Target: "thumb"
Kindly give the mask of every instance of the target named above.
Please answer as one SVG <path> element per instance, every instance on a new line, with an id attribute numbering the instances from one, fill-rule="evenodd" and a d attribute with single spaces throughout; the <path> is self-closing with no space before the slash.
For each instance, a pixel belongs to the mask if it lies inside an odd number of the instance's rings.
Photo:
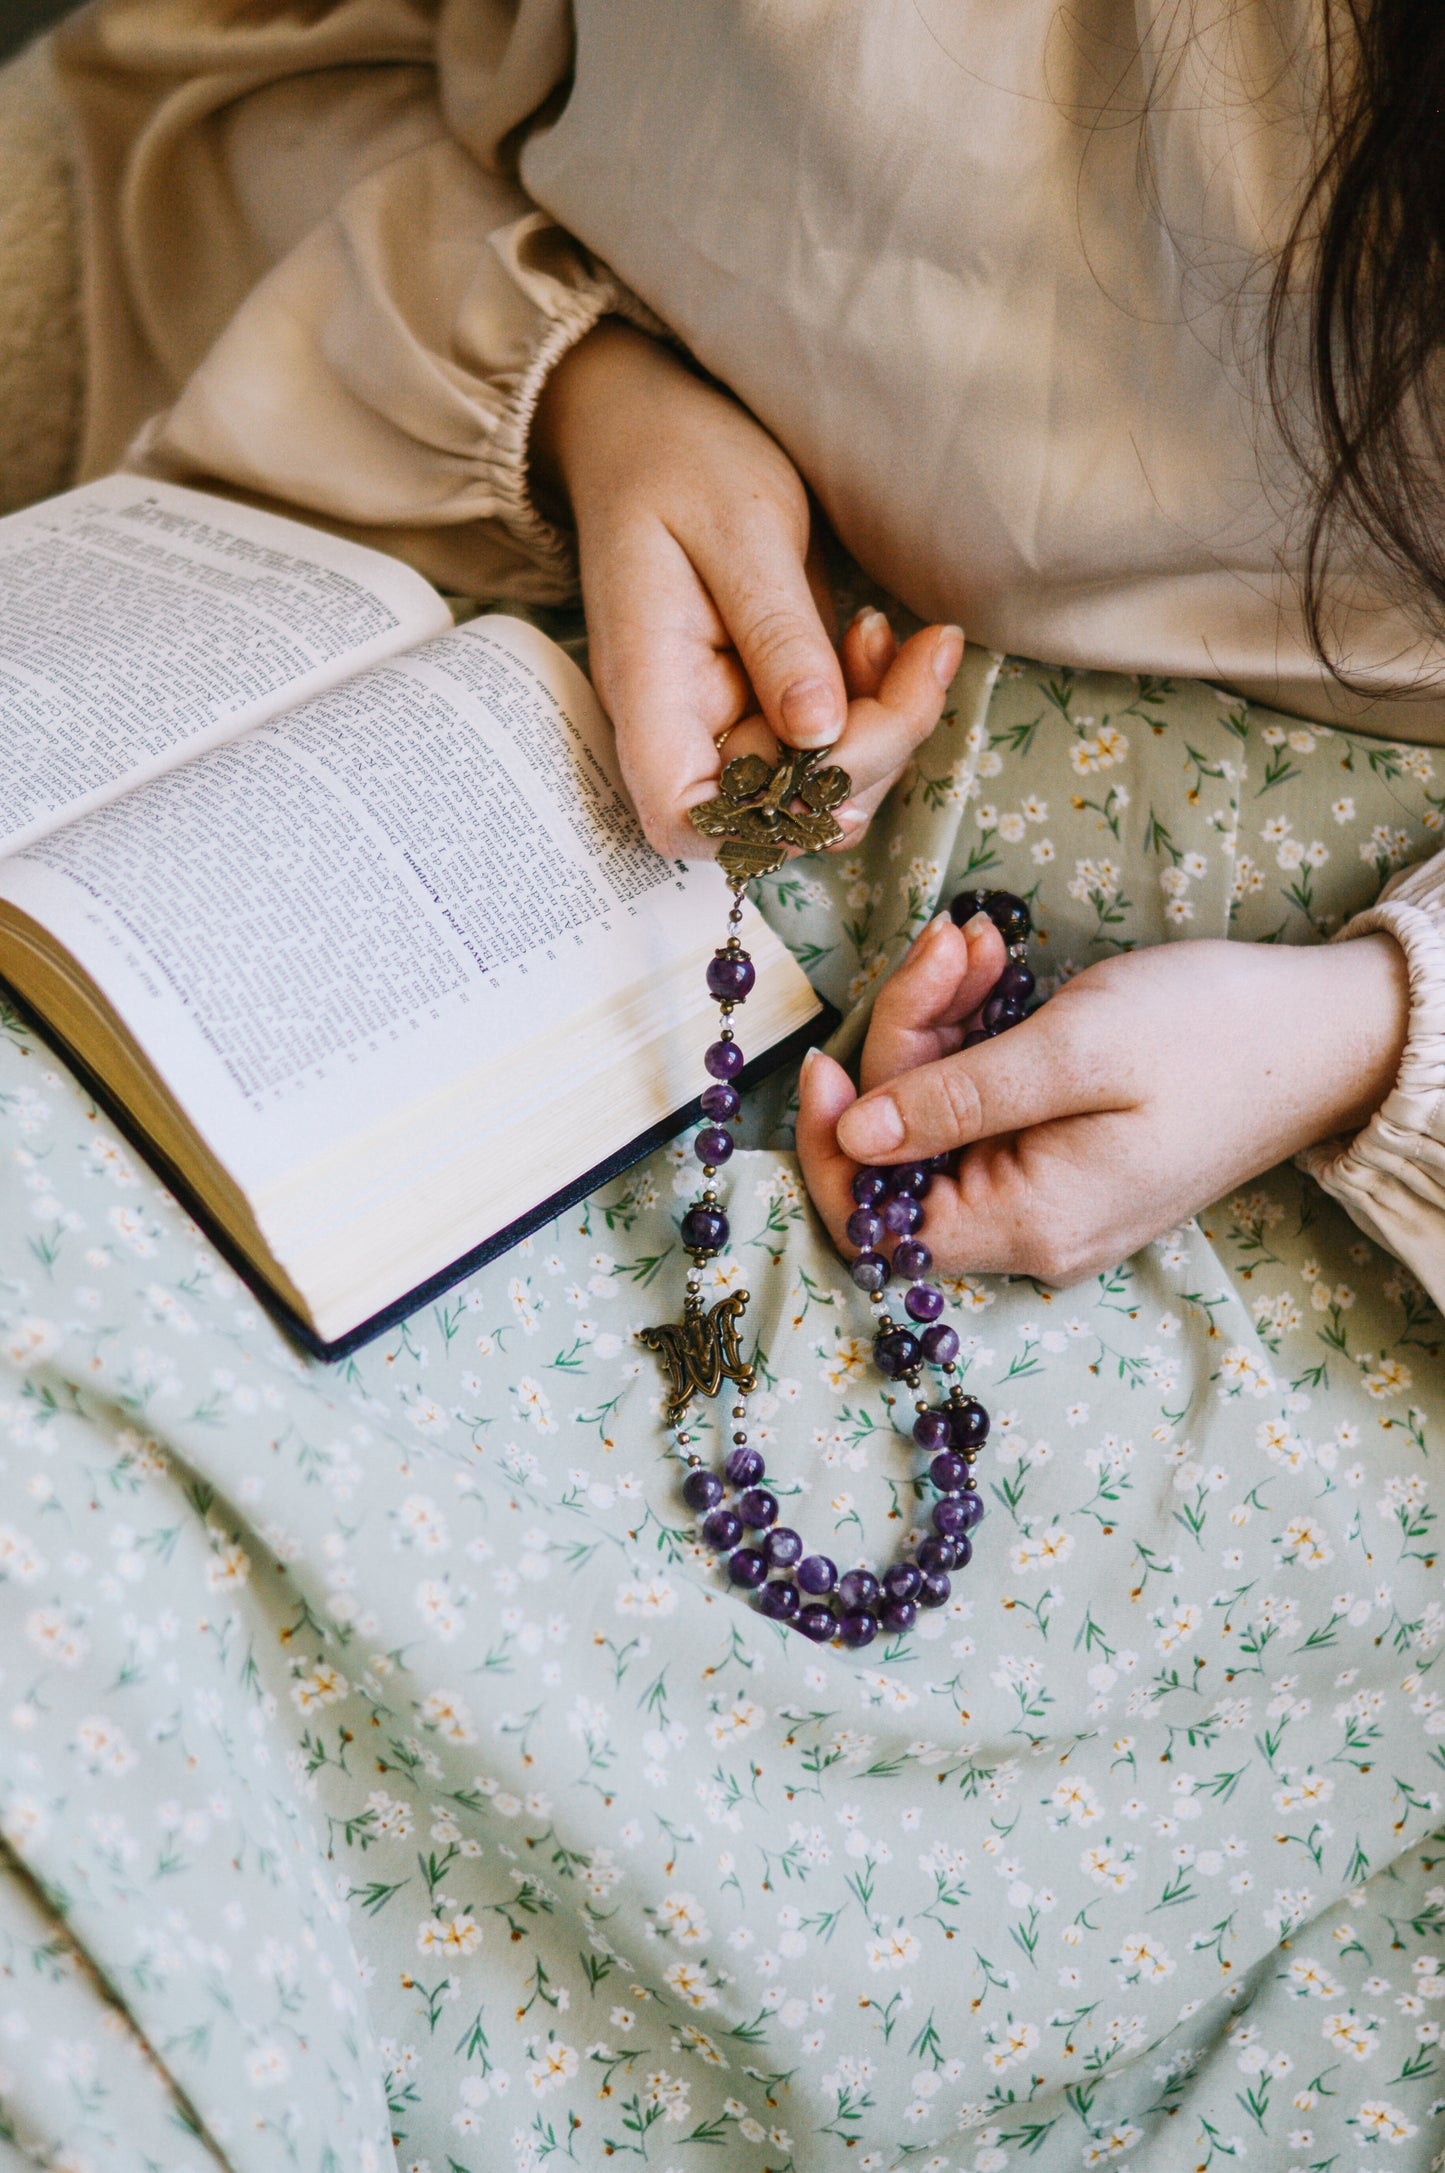
<path id="1" fill-rule="evenodd" d="M 763 514 L 754 520 L 747 535 L 700 569 L 770 728 L 781 741 L 798 748 L 830 747 L 843 730 L 848 710 L 842 669 L 822 619 L 795 539 L 784 519 Z"/>
<path id="2" fill-rule="evenodd" d="M 838 1120 L 838 1141 L 847 1154 L 863 1162 L 920 1160 L 978 1140 L 1023 1130 L 1059 1118 L 1133 1106 L 1125 1069 L 1111 1049 L 1107 1017 L 1084 1018 L 1084 1006 L 1057 1001 L 993 1040 L 904 1074 L 849 1106 Z"/>

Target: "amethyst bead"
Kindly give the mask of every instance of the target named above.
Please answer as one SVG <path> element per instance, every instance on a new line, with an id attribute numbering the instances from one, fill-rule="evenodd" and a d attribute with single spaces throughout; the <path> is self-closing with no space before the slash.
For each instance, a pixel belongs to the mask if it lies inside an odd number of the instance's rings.
<path id="1" fill-rule="evenodd" d="M 947 1150 L 927 1159 L 924 1165 L 932 1174 L 945 1174 L 948 1170 L 952 1157 L 952 1150 Z"/>
<path id="2" fill-rule="evenodd" d="M 950 903 L 949 911 L 955 925 L 962 927 L 980 911 L 986 910 L 987 901 L 992 894 L 980 888 L 976 888 L 959 892 Z"/>
<path id="3" fill-rule="evenodd" d="M 930 1478 L 941 1494 L 955 1494 L 967 1486 L 969 1473 L 968 1462 L 964 1457 L 950 1450 L 946 1449 L 933 1458 L 930 1468 Z"/>
<path id="4" fill-rule="evenodd" d="M 777 1519 L 779 1507 L 776 1497 L 764 1487 L 750 1487 L 740 1495 L 737 1504 L 737 1512 L 750 1529 L 761 1531 L 772 1525 Z"/>
<path id="5" fill-rule="evenodd" d="M 922 1240 L 915 1238 L 905 1238 L 896 1245 L 893 1257 L 893 1265 L 896 1273 L 911 1282 L 920 1280 L 928 1274 L 933 1264 L 933 1257 L 930 1249 Z"/>
<path id="6" fill-rule="evenodd" d="M 804 1557 L 798 1565 L 795 1575 L 796 1581 L 802 1590 L 810 1595 L 821 1596 L 830 1593 L 838 1582 L 837 1567 L 831 1559 L 823 1555 L 813 1554 Z"/>
<path id="7" fill-rule="evenodd" d="M 837 1596 L 840 1607 L 846 1611 L 856 1611 L 872 1608 L 879 1599 L 881 1589 L 877 1578 L 869 1570 L 858 1568 L 845 1573 L 838 1583 Z"/>
<path id="8" fill-rule="evenodd" d="M 700 1253 L 715 1253 L 727 1244 L 730 1234 L 730 1226 L 726 1214 L 719 1209 L 698 1205 L 689 1209 L 682 1219 L 681 1228 L 682 1243 L 690 1251 Z"/>
<path id="9" fill-rule="evenodd" d="M 969 1532 L 974 1529 L 984 1516 L 984 1504 L 981 1496 L 974 1489 L 970 1488 L 959 1495 L 960 1505 L 965 1513 L 966 1521 L 964 1529 Z"/>
<path id="10" fill-rule="evenodd" d="M 754 1486 L 763 1476 L 765 1469 L 765 1460 L 757 1449 L 746 1446 L 738 1446 L 731 1450 L 726 1460 L 724 1468 L 727 1479 L 735 1486 L 741 1488 Z"/>
<path id="11" fill-rule="evenodd" d="M 988 1031 L 981 1027 L 970 1030 L 964 1037 L 961 1045 L 963 1050 L 967 1050 L 987 1041 L 991 1037 Z"/>
<path id="12" fill-rule="evenodd" d="M 957 1565 L 957 1545 L 953 1540 L 940 1536 L 931 1535 L 920 1542 L 917 1551 L 917 1561 L 925 1576 L 948 1572 Z"/>
<path id="13" fill-rule="evenodd" d="M 878 1624 L 876 1615 L 866 1610 L 856 1609 L 846 1613 L 841 1617 L 838 1627 L 843 1643 L 851 1649 L 859 1649 L 871 1643 L 877 1635 Z"/>
<path id="14" fill-rule="evenodd" d="M 875 1248 L 883 1234 L 885 1225 L 880 1215 L 872 1208 L 858 1208 L 849 1216 L 846 1226 L 846 1233 L 849 1243 L 863 1249 Z"/>
<path id="15" fill-rule="evenodd" d="M 996 1034 L 1021 1021 L 1027 1014 L 1022 1002 L 995 994 L 988 999 L 981 1014 L 981 1023 L 987 1034 Z"/>
<path id="16" fill-rule="evenodd" d="M 912 1431 L 914 1441 L 924 1452 L 931 1453 L 946 1448 L 950 1438 L 951 1429 L 946 1411 L 934 1409 L 920 1413 L 914 1420 Z M 941 1460 L 935 1455 L 935 1465 Z"/>
<path id="17" fill-rule="evenodd" d="M 948 1575 L 940 1572 L 925 1575 L 918 1597 L 918 1606 L 936 1608 L 945 1604 L 950 1597 L 952 1588 Z"/>
<path id="18" fill-rule="evenodd" d="M 726 1081 L 718 1081 L 704 1090 L 700 1098 L 703 1114 L 717 1123 L 727 1122 L 736 1116 L 740 1108 L 740 1096 L 736 1087 Z"/>
<path id="19" fill-rule="evenodd" d="M 856 1286 L 872 1296 L 884 1289 L 891 1278 L 891 1264 L 884 1255 L 874 1251 L 864 1251 L 851 1263 L 849 1273 Z"/>
<path id="20" fill-rule="evenodd" d="M 879 1618 L 883 1630 L 891 1634 L 903 1634 L 913 1628 L 917 1617 L 917 1606 L 912 1600 L 897 1600 L 886 1603 Z"/>
<path id="21" fill-rule="evenodd" d="M 773 1580 L 759 1590 L 759 1610 L 772 1619 L 786 1622 L 792 1620 L 799 1613 L 800 1601 L 795 1587 L 792 1583 Z"/>
<path id="22" fill-rule="evenodd" d="M 920 1340 L 923 1354 L 929 1363 L 941 1366 L 952 1362 L 956 1359 L 959 1348 L 959 1338 L 951 1327 L 939 1324 L 926 1328 Z"/>
<path id="23" fill-rule="evenodd" d="M 734 1150 L 734 1142 L 730 1133 L 719 1126 L 705 1126 L 697 1135 L 694 1144 L 694 1152 L 699 1162 L 708 1166 L 720 1166 L 729 1160 Z"/>
<path id="24" fill-rule="evenodd" d="M 889 1378 L 899 1378 L 916 1368 L 921 1360 L 921 1347 L 916 1337 L 904 1328 L 892 1327 L 881 1332 L 875 1339 L 873 1347 L 874 1361 L 879 1371 Z"/>
<path id="25" fill-rule="evenodd" d="M 904 1601 L 914 1599 L 921 1586 L 923 1573 L 916 1563 L 904 1560 L 892 1564 L 883 1575 L 882 1584 L 884 1597 L 891 1601 Z"/>
<path id="26" fill-rule="evenodd" d="M 1020 961 L 1009 960 L 995 984 L 992 995 L 1024 1003 L 1034 992 L 1036 986 L 1035 977 L 1028 967 Z"/>
<path id="27" fill-rule="evenodd" d="M 831 1608 L 818 1604 L 803 1607 L 793 1626 L 812 1641 L 821 1643 L 831 1639 L 835 1630 L 835 1623 Z"/>
<path id="28" fill-rule="evenodd" d="M 735 1041 L 719 1040 L 709 1046 L 704 1055 L 704 1066 L 710 1076 L 719 1081 L 732 1081 L 741 1072 L 745 1061 L 742 1050 Z"/>
<path id="29" fill-rule="evenodd" d="M 852 1197 L 858 1206 L 875 1206 L 886 1196 L 888 1189 L 888 1177 L 884 1171 L 870 1167 L 865 1167 L 856 1172 L 851 1184 Z"/>
<path id="30" fill-rule="evenodd" d="M 890 1172 L 890 1190 L 895 1195 L 910 1195 L 922 1200 L 927 1194 L 932 1184 L 932 1175 L 926 1164 L 920 1163 L 893 1165 Z"/>
<path id="31" fill-rule="evenodd" d="M 933 1285 L 923 1282 L 916 1282 L 907 1292 L 904 1299 L 905 1310 L 911 1318 L 922 1324 L 932 1324 L 942 1311 L 944 1302 L 941 1292 Z"/>
<path id="32" fill-rule="evenodd" d="M 932 1512 L 932 1520 L 935 1530 L 946 1537 L 956 1539 L 964 1535 L 968 1527 L 966 1511 L 957 1497 L 946 1495 L 935 1501 Z M 739 1507 L 745 1522 L 749 1521 L 745 1507 Z"/>
<path id="33" fill-rule="evenodd" d="M 688 1506 L 699 1513 L 710 1511 L 722 1500 L 724 1489 L 722 1481 L 713 1472 L 702 1469 L 691 1469 L 682 1484 L 682 1495 Z"/>
<path id="34" fill-rule="evenodd" d="M 710 961 L 706 970 L 706 979 L 709 992 L 718 1000 L 742 1001 L 753 988 L 756 978 L 755 970 L 748 953 L 720 951 Z"/>
<path id="35" fill-rule="evenodd" d="M 897 1194 L 885 1199 L 882 1208 L 882 1217 L 887 1230 L 897 1236 L 909 1236 L 919 1225 L 922 1219 L 922 1208 L 918 1200 L 910 1194 Z"/>
<path id="36" fill-rule="evenodd" d="M 775 1569 L 790 1569 L 800 1561 L 803 1553 L 803 1543 L 799 1534 L 793 1528 L 777 1525 L 767 1534 L 763 1550 L 771 1567 Z"/>
<path id="37" fill-rule="evenodd" d="M 961 1535 L 952 1542 L 955 1553 L 954 1568 L 966 1567 L 972 1556 L 972 1540 L 966 1535 Z"/>
<path id="38" fill-rule="evenodd" d="M 743 1529 L 741 1520 L 732 1509 L 718 1508 L 708 1515 L 701 1528 L 703 1538 L 708 1545 L 718 1552 L 727 1552 L 737 1546 L 742 1536 Z"/>
<path id="39" fill-rule="evenodd" d="M 982 1404 L 970 1397 L 954 1407 L 951 1414 L 953 1446 L 960 1449 L 978 1446 L 986 1439 L 989 1431 L 989 1415 Z"/>
<path id="40" fill-rule="evenodd" d="M 1021 898 L 1004 890 L 988 894 L 983 907 L 1008 945 L 1024 941 L 1032 931 L 1032 917 L 1027 903 Z"/>
<path id="41" fill-rule="evenodd" d="M 767 1578 L 767 1565 L 761 1553 L 744 1547 L 740 1547 L 731 1555 L 728 1566 L 728 1573 L 732 1582 L 747 1589 L 757 1589 Z"/>

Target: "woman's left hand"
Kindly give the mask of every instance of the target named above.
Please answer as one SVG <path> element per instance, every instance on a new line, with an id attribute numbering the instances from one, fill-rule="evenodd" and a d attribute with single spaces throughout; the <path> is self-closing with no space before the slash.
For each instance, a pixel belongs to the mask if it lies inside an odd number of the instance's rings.
<path id="1" fill-rule="evenodd" d="M 1336 945 L 1306 948 L 1198 940 L 1145 949 L 1099 963 L 1069 981 L 1032 1017 L 998 1037 L 961 1052 L 964 1021 L 1004 962 L 999 938 L 982 916 L 961 932 L 940 916 L 880 994 L 862 1066 L 863 1098 L 836 1062 L 817 1054 L 805 1068 L 797 1139 L 804 1175 L 816 1204 L 844 1253 L 851 1180 L 859 1165 L 915 1161 L 962 1146 L 957 1178 L 937 1177 L 929 1193 L 924 1234 L 940 1270 L 1023 1274 L 1064 1286 L 1108 1269 L 1226 1193 L 1311 1143 L 1364 1125 L 1394 1084 L 1405 1041 L 1410 1003 L 1404 955 L 1391 936 L 1374 934 Z"/>

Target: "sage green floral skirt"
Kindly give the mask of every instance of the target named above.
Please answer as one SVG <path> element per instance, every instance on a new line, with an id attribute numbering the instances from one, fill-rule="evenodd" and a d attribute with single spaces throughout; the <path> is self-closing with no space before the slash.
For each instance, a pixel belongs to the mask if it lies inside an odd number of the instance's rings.
<path id="1" fill-rule="evenodd" d="M 344 1366 L 302 1363 L 25 1023 L 8 1016 L 0 1058 L 0 2165 L 93 2173 L 473 2173 L 633 2165 L 665 2173 L 1000 2173 L 1003 2168 L 1427 2168 L 1442 2143 L 1445 1703 L 1435 1682 L 1445 1625 L 1433 1502 L 1445 1425 L 1442 1322 L 1415 1282 L 1293 1169 L 1279 1169 L 1106 1276 L 1069 1291 L 962 1277 L 947 1290 L 973 1388 L 994 1412 L 975 1562 L 913 1638 L 848 1657 L 762 1620 L 695 1545 L 659 1420 L 659 1378 L 634 1333 L 677 1305 L 687 1157 L 670 1148 Z M 793 866 L 764 886 L 765 910 L 859 1038 L 868 995 L 941 900 L 979 880 L 1032 896 L 1045 984 L 1121 947 L 1202 936 L 1312 943 L 1438 842 L 1445 792 L 1429 754 L 1282 720 L 1202 687 L 1053 673 L 969 656 L 949 716 L 854 857 Z M 818 1230 L 786 1146 L 787 1083 L 762 1090 L 732 1180 L 733 1251 L 715 1275 L 754 1291 L 762 1440 L 792 1523 L 838 1556 L 887 1555 L 924 1511 L 900 1415 L 866 1360 L 865 1311 Z"/>

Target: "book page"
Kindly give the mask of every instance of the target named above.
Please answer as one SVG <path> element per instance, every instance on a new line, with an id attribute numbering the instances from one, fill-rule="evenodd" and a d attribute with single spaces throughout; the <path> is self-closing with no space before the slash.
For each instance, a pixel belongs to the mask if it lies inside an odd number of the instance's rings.
<path id="1" fill-rule="evenodd" d="M 588 684 L 567 657 L 536 630 L 506 618 L 478 619 L 190 762 L 28 848 L 0 867 L 0 893 L 55 933 L 106 993 L 218 1154 L 248 1191 L 402 1112 L 456 1079 L 656 978 L 692 948 L 711 950 L 722 929 L 728 893 L 716 865 L 665 861 L 648 847 L 620 785 L 610 731 Z M 584 1072 L 597 1052 L 581 1045 L 568 1056 Z"/>
<path id="2" fill-rule="evenodd" d="M 159 482 L 116 475 L 0 520 L 0 855 L 17 850 L 76 816 L 451 624 L 447 607 L 421 576 L 396 560 L 289 520 Z"/>

